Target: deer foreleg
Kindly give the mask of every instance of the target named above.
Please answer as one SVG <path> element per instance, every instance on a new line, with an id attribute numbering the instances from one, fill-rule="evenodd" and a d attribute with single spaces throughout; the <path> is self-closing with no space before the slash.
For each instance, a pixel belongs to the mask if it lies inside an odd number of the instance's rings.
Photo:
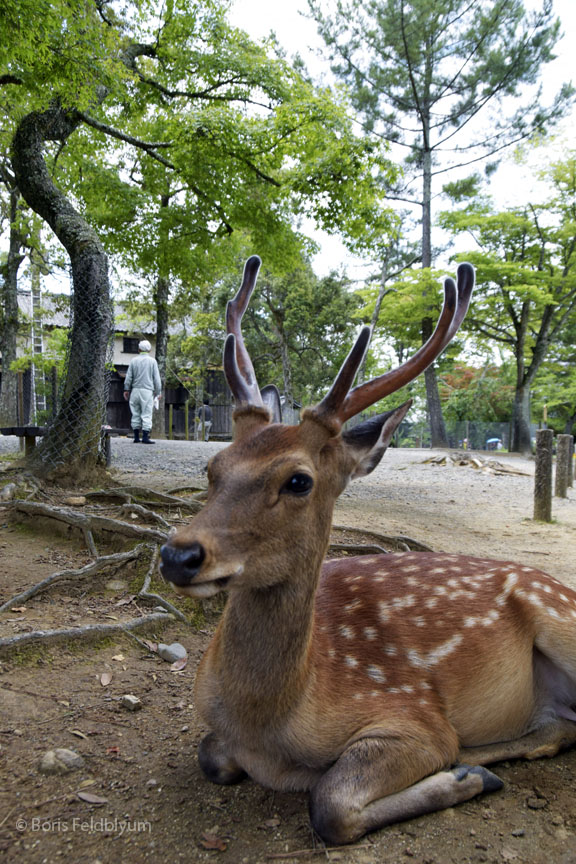
<path id="1" fill-rule="evenodd" d="M 353 842 L 366 833 L 397 822 L 413 818 L 458 804 L 484 792 L 496 791 L 502 787 L 502 781 L 485 768 L 461 765 L 449 770 L 437 771 L 441 755 L 428 747 L 416 749 L 413 742 L 372 738 L 359 741 L 348 748 L 312 790 L 310 805 L 311 822 L 315 830 L 325 842 L 336 845 Z"/>
<path id="2" fill-rule="evenodd" d="M 239 782 L 247 776 L 245 771 L 230 757 L 220 739 L 214 733 L 210 733 L 201 740 L 198 749 L 198 758 L 200 766 L 205 774 L 212 782 L 224 785 L 231 785 Z"/>
<path id="3" fill-rule="evenodd" d="M 518 739 L 477 747 L 464 748 L 460 751 L 459 758 L 465 763 L 476 765 L 484 765 L 515 758 L 535 759 L 543 757 L 550 757 L 576 744 L 576 723 L 566 719 L 557 719 L 534 731 Z"/>

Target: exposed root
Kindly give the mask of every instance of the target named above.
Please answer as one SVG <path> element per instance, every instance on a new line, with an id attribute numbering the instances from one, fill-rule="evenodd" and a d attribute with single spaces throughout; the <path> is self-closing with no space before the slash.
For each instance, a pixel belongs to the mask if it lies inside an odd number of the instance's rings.
<path id="1" fill-rule="evenodd" d="M 67 524 L 79 529 L 83 533 L 90 551 L 94 553 L 95 547 L 86 532 L 99 531 L 105 531 L 134 539 L 145 541 L 162 542 L 166 541 L 166 533 L 153 528 L 142 527 L 107 517 L 90 514 L 79 513 L 71 508 L 53 506 L 30 501 L 16 500 L 10 503 L 10 509 L 14 512 L 34 517 L 48 517 Z"/>
<path id="2" fill-rule="evenodd" d="M 390 543 L 394 549 L 386 551 L 434 551 L 431 547 L 424 543 L 404 535 L 388 535 L 369 529 L 363 529 L 342 525 L 332 525 L 332 531 L 339 531 L 361 535 L 369 539 L 374 539 L 382 542 L 384 546 Z"/>
<path id="3" fill-rule="evenodd" d="M 329 552 L 351 552 L 355 554 L 387 554 L 388 550 L 378 545 L 372 544 L 368 545 L 358 544 L 349 544 L 331 543 L 329 547 Z"/>
<path id="4" fill-rule="evenodd" d="M 132 498 L 145 499 L 144 503 L 157 505 L 176 506 L 183 510 L 193 513 L 198 512 L 202 506 L 201 502 L 195 500 L 185 499 L 169 494 L 158 492 L 146 487 L 135 486 L 131 487 L 119 487 L 108 491 L 111 492 L 129 496 Z"/>
<path id="5" fill-rule="evenodd" d="M 81 638 L 101 638 L 120 633 L 127 633 L 132 630 L 173 620 L 171 615 L 166 612 L 155 612 L 122 623 L 112 624 L 98 624 L 52 630 L 41 630 L 18 634 L 10 637 L 0 638 L 0 653 L 39 642 L 44 643 L 53 643 L 65 640 Z"/>
<path id="6" fill-rule="evenodd" d="M 152 601 L 160 605 L 173 615 L 181 620 L 188 625 L 192 624 L 185 615 L 168 601 L 160 595 L 149 591 L 151 579 L 158 566 L 158 560 L 159 548 L 156 544 L 152 557 L 143 585 L 138 594 L 139 598 Z"/>
<path id="7" fill-rule="evenodd" d="M 133 503 L 127 503 L 122 505 L 119 511 L 121 515 L 128 515 L 132 513 L 142 516 L 142 518 L 151 520 L 156 522 L 160 525 L 170 531 L 171 526 L 170 523 L 154 511 L 141 505 Z"/>
<path id="8" fill-rule="evenodd" d="M 74 570 L 65 570 L 56 572 L 22 592 L 13 597 L 0 606 L 0 613 L 22 604 L 31 598 L 49 589 L 54 585 L 67 581 L 85 578 L 112 569 L 116 570 L 128 563 L 139 558 L 148 547 L 144 544 L 140 544 L 133 549 L 127 552 L 118 553 L 100 557 L 81 568 Z"/>

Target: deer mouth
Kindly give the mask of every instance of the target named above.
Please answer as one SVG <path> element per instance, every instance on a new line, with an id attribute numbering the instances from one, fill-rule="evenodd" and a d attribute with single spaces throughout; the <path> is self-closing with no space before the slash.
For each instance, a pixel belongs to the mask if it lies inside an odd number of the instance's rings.
<path id="1" fill-rule="evenodd" d="M 240 566 L 233 572 L 226 575 L 217 575 L 209 576 L 197 581 L 193 581 L 189 584 L 185 585 L 179 585 L 171 583 L 172 587 L 177 594 L 195 599 L 202 599 L 210 597 L 222 591 L 227 589 L 232 581 L 243 572 L 243 566 Z"/>

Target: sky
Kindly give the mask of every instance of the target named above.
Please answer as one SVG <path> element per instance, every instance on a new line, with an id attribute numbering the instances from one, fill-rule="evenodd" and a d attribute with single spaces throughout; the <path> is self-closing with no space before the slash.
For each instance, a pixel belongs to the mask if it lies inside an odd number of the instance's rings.
<path id="1" fill-rule="evenodd" d="M 253 39 L 265 38 L 272 30 L 290 56 L 299 52 L 313 76 L 322 77 L 328 65 L 319 57 L 322 41 L 317 34 L 315 24 L 307 18 L 307 0 L 233 0 L 231 22 L 247 31 Z M 561 22 L 564 35 L 556 47 L 556 59 L 544 67 L 541 80 L 545 100 L 550 101 L 564 82 L 572 81 L 576 85 L 574 54 L 576 43 L 576 0 L 553 0 L 554 12 Z M 520 167 L 511 154 L 503 160 L 490 185 L 490 191 L 499 206 L 505 207 L 521 203 L 520 196 L 525 194 L 527 184 L 533 184 L 530 166 Z M 345 266 L 351 278 L 361 279 L 367 273 L 365 264 L 351 258 L 339 240 L 317 231 L 311 226 L 306 226 L 316 241 L 321 244 L 321 250 L 314 260 L 314 268 L 319 275 L 324 275 L 336 266 Z M 541 166 L 548 158 L 558 158 L 564 147 L 574 147 L 576 139 L 576 109 L 558 125 L 553 141 L 544 152 L 538 152 L 535 156 Z M 524 0 L 527 8 L 540 8 L 544 0 Z"/>

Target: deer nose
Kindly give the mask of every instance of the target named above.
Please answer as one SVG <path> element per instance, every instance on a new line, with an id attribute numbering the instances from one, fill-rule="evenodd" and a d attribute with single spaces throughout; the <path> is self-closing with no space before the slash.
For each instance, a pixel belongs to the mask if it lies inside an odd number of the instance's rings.
<path id="1" fill-rule="evenodd" d="M 160 569 L 164 578 L 178 586 L 185 586 L 190 584 L 199 571 L 206 556 L 203 546 L 196 542 L 189 546 L 182 548 L 172 546 L 168 543 L 162 546 L 160 551 L 161 559 Z"/>

